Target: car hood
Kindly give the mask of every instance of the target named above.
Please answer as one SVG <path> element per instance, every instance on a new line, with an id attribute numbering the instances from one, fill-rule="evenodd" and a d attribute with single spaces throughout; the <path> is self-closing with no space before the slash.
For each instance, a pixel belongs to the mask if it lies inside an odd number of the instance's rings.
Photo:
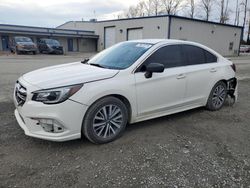
<path id="1" fill-rule="evenodd" d="M 58 87 L 77 84 L 82 83 L 91 82 L 99 80 L 106 79 L 110 78 L 116 75 L 119 71 L 120 70 L 106 69 L 86 64 L 83 64 L 79 62 L 74 62 L 76 63 L 72 63 L 54 66 L 44 68 L 33 71 L 23 75 L 23 79 L 27 82 L 42 89 L 45 89 Z"/>

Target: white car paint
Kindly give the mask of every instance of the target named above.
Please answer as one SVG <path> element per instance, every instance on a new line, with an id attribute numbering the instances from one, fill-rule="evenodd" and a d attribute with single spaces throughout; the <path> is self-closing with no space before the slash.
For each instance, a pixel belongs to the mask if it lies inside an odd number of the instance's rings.
<path id="1" fill-rule="evenodd" d="M 185 41 L 154 39 L 152 40 L 138 40 L 134 42 L 143 43 L 150 43 L 154 45 L 129 67 L 123 70 L 118 70 L 106 69 L 85 64 L 79 62 L 56 66 L 41 69 L 26 74 L 17 80 L 27 89 L 27 98 L 23 106 L 19 106 L 14 96 L 15 105 L 16 105 L 15 115 L 18 122 L 24 130 L 26 135 L 43 139 L 57 141 L 65 141 L 80 138 L 83 119 L 86 112 L 91 105 L 100 98 L 110 95 L 120 95 L 124 97 L 129 101 L 131 108 L 131 116 L 128 122 L 133 123 L 166 115 L 171 114 L 206 105 L 212 87 L 220 80 L 228 80 L 235 77 L 235 73 L 231 67 L 232 63 L 214 51 L 200 44 Z M 201 65 L 194 65 L 165 69 L 163 73 L 154 73 L 152 78 L 146 79 L 143 72 L 134 72 L 143 62 L 148 57 L 158 49 L 164 46 L 173 44 L 188 44 L 200 47 L 216 55 L 218 59 L 218 63 L 209 63 Z M 67 100 L 59 104 L 50 105 L 37 102 L 32 100 L 33 92 L 42 89 L 47 89 L 70 85 L 78 84 L 84 83 L 82 88 Z M 51 133 L 44 131 L 42 127 L 36 124 L 36 118 L 54 119 L 65 127 L 65 131 L 58 133 Z M 237 90 L 235 94 L 237 97 Z"/>

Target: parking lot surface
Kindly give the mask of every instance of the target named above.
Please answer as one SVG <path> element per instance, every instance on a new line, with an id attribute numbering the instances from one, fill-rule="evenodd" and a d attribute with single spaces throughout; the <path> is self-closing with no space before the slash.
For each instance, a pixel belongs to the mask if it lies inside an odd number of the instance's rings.
<path id="1" fill-rule="evenodd" d="M 250 68 L 250 55 L 232 59 L 236 64 L 239 81 L 239 100 L 233 107 L 227 103 L 220 111 L 212 112 L 200 108 L 135 124 L 129 125 L 121 138 L 111 143 L 103 145 L 94 145 L 84 138 L 78 140 L 61 143 L 51 142 L 32 138 L 25 136 L 23 131 L 18 125 L 14 117 L 14 108 L 12 97 L 14 84 L 18 77 L 27 72 L 42 67 L 81 60 L 93 54 L 76 54 L 67 56 L 43 55 L 0 56 L 0 187 L 132 187 L 250 187 Z"/>

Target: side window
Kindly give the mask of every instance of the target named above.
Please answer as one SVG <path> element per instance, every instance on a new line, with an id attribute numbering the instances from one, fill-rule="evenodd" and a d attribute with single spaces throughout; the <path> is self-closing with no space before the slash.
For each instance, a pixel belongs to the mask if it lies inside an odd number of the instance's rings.
<path id="1" fill-rule="evenodd" d="M 217 62 L 217 57 L 209 52 L 205 50 L 206 62 L 207 63 L 212 63 Z"/>
<path id="2" fill-rule="evenodd" d="M 159 63 L 164 65 L 166 69 L 167 68 L 176 67 L 180 66 L 184 66 L 182 53 L 181 46 L 179 45 L 168 45 L 170 46 L 166 46 L 159 49 L 150 56 L 144 63 L 144 65 L 148 65 L 150 63 Z"/>
<path id="3" fill-rule="evenodd" d="M 186 54 L 187 60 L 187 64 L 190 65 L 195 65 L 202 64 L 206 63 L 206 59 L 205 52 L 202 48 L 190 45 L 183 45 L 184 53 Z"/>

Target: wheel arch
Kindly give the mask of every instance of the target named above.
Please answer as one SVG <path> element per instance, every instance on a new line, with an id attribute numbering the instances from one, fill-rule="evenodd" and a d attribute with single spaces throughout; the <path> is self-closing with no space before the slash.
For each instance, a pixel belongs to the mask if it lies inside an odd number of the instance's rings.
<path id="1" fill-rule="evenodd" d="M 128 123 L 130 123 L 132 119 L 132 107 L 130 102 L 124 95 L 118 94 L 109 94 L 104 96 L 103 96 L 97 99 L 93 102 L 89 106 L 84 116 L 83 120 L 83 122 L 85 117 L 87 113 L 87 112 L 93 104 L 102 99 L 108 97 L 114 97 L 118 99 L 124 103 L 128 111 Z"/>

